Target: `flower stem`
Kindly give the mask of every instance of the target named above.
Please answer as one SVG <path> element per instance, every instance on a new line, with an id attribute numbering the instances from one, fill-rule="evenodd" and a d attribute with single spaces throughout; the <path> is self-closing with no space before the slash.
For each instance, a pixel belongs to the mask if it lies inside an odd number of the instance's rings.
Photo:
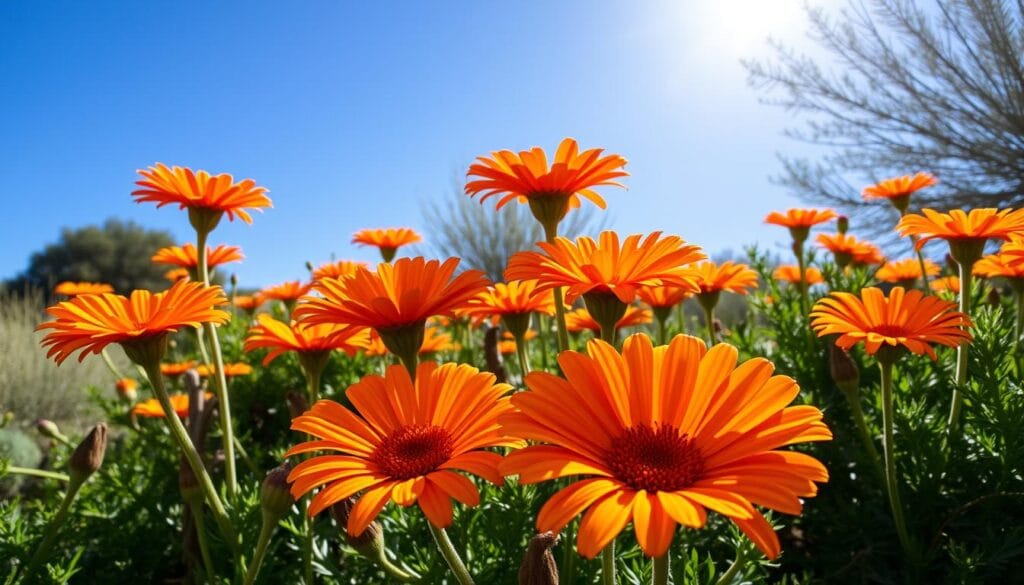
<path id="1" fill-rule="evenodd" d="M 968 368 L 968 352 L 969 344 L 963 343 L 957 347 L 957 358 L 955 382 L 947 428 L 949 432 L 955 431 L 959 421 L 963 398 L 963 390 L 967 384 Z M 972 273 L 973 263 L 960 262 L 959 266 L 960 280 L 959 311 L 965 315 L 970 316 L 970 306 L 972 286 Z"/>
<path id="2" fill-rule="evenodd" d="M 106 347 L 102 348 L 100 353 L 103 360 L 107 367 L 111 372 L 114 377 L 119 380 L 125 378 L 124 374 L 120 370 L 114 363 L 112 359 L 108 353 Z"/>
<path id="3" fill-rule="evenodd" d="M 526 349 L 526 343 L 525 335 L 519 335 L 515 341 L 516 345 L 516 349 L 521 373 L 525 384 L 525 377 L 531 372 Z"/>
<path id="4" fill-rule="evenodd" d="M 273 532 L 276 526 L 276 522 L 270 522 L 264 521 L 262 524 L 255 551 L 252 559 L 249 564 L 248 570 L 244 579 L 244 585 L 253 585 L 261 567 L 263 561 Z"/>
<path id="5" fill-rule="evenodd" d="M 922 250 L 916 246 L 916 236 L 911 236 L 911 243 L 915 250 L 919 263 L 921 274 L 922 289 L 926 294 L 930 292 L 930 288 L 926 265 Z"/>
<path id="6" fill-rule="evenodd" d="M 901 546 L 910 558 L 917 560 L 917 554 L 907 530 L 899 494 L 898 481 L 896 474 L 894 442 L 894 418 L 893 385 L 892 379 L 893 365 L 892 361 L 879 361 L 883 402 L 883 419 L 885 470 L 886 485 L 894 520 Z"/>
<path id="7" fill-rule="evenodd" d="M 0 476 L 8 474 L 16 474 L 56 480 L 66 482 L 70 481 L 70 477 L 62 473 L 32 468 L 28 468 L 16 466 L 7 466 L 5 467 L 0 467 Z"/>
<path id="8" fill-rule="evenodd" d="M 30 579 L 35 571 L 51 551 L 54 541 L 58 534 L 60 529 L 64 522 L 71 505 L 82 483 L 70 483 L 58 510 L 47 526 L 40 542 L 23 572 L 21 582 L 30 584 Z"/>
<path id="9" fill-rule="evenodd" d="M 733 562 L 715 583 L 715 585 L 730 585 L 744 565 L 746 560 L 743 546 L 741 545 L 737 547 L 736 556 Z"/>
<path id="10" fill-rule="evenodd" d="M 806 276 L 806 264 L 803 243 L 794 243 L 793 250 L 796 256 L 798 264 L 800 283 L 799 287 L 800 293 L 800 304 L 802 316 L 806 319 L 809 313 L 808 286 Z"/>
<path id="11" fill-rule="evenodd" d="M 552 293 L 554 301 L 556 314 L 557 336 L 558 351 L 560 353 L 569 349 L 568 335 L 565 316 L 564 298 L 561 287 L 552 288 Z M 547 242 L 553 244 L 557 237 L 557 223 L 550 225 L 544 224 L 545 238 Z"/>
<path id="12" fill-rule="evenodd" d="M 862 443 L 871 460 L 874 467 L 880 478 L 885 477 L 880 457 L 870 432 L 867 426 L 863 411 L 857 394 L 844 392 L 848 402 L 855 423 L 858 429 Z"/>
<path id="13" fill-rule="evenodd" d="M 1014 295 L 1016 312 L 1015 327 L 1015 345 L 1019 345 L 1022 334 L 1024 334 L 1024 290 L 1020 290 L 1021 286 L 1014 286 Z"/>
<path id="14" fill-rule="evenodd" d="M 669 570 L 670 564 L 669 551 L 667 551 L 662 555 L 652 559 L 652 585 L 668 585 L 669 581 Z"/>
<path id="15" fill-rule="evenodd" d="M 705 306 L 704 309 L 706 325 L 710 343 L 712 346 L 718 342 L 714 326 L 714 322 L 713 307 Z"/>
<path id="16" fill-rule="evenodd" d="M 559 577 L 559 581 L 560 585 L 572 585 L 575 576 L 576 554 L 573 545 L 575 541 L 574 536 L 575 521 L 572 521 L 566 525 L 562 539 L 563 545 L 562 562 L 560 566 Z"/>
<path id="17" fill-rule="evenodd" d="M 209 322 L 202 324 L 210 343 L 214 367 L 215 391 L 218 401 L 218 408 L 223 439 L 224 460 L 227 492 L 230 499 L 234 500 L 237 494 L 237 479 L 234 449 L 234 436 L 231 417 L 230 403 L 225 375 L 221 348 L 215 325 Z M 198 272 L 205 286 L 210 286 L 210 280 L 206 250 L 208 231 L 197 229 L 197 246 Z"/>
<path id="18" fill-rule="evenodd" d="M 204 568 L 206 574 L 210 576 L 215 574 L 212 561 L 212 557 L 210 555 L 201 501 L 189 506 L 192 512 L 194 529 L 196 533 Z"/>
<path id="19" fill-rule="evenodd" d="M 381 548 L 377 556 L 376 561 L 384 572 L 389 576 L 395 580 L 402 583 L 414 583 L 419 581 L 419 577 L 402 569 L 390 561 L 387 557 L 385 549 Z"/>
<path id="20" fill-rule="evenodd" d="M 427 522 L 440 552 L 452 571 L 460 585 L 473 585 L 473 580 L 444 529 L 436 527 L 431 523 Z"/>
<path id="21" fill-rule="evenodd" d="M 305 585 L 313 585 L 315 577 L 313 569 L 314 529 L 315 518 L 307 513 L 303 515 L 303 557 Z M 322 368 L 311 364 L 308 368 L 304 362 L 304 371 L 306 375 L 309 404 L 314 405 L 319 399 L 320 379 L 322 372 Z M 312 495 L 306 495 L 307 509 L 311 505 Z"/>
<path id="22" fill-rule="evenodd" d="M 615 544 L 613 539 L 607 545 L 602 552 L 602 585 L 616 585 L 615 562 Z"/>

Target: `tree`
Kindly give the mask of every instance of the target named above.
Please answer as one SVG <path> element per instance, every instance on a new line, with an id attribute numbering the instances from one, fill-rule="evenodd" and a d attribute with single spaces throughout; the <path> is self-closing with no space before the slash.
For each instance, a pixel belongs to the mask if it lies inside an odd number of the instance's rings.
<path id="1" fill-rule="evenodd" d="M 868 6 L 858 0 L 851 0 L 836 16 L 809 6 L 810 37 L 833 58 L 827 66 L 773 41 L 775 60 L 745 62 L 752 84 L 775 95 L 767 101 L 808 116 L 805 126 L 790 129 L 786 134 L 829 150 L 820 160 L 782 157 L 783 170 L 777 181 L 805 199 L 836 206 L 848 212 L 866 206 L 859 196 L 860 187 L 886 177 L 928 170 L 940 178 L 940 185 L 914 196 L 918 204 L 943 209 L 958 207 L 1012 207 L 1024 204 L 1024 0 L 933 0 L 925 6 L 911 0 L 876 0 Z M 891 226 L 891 220 L 881 221 L 889 206 L 873 205 L 856 211 L 863 224 Z"/>
<path id="2" fill-rule="evenodd" d="M 430 243 L 435 253 L 442 257 L 454 256 L 463 259 L 460 268 L 480 269 L 494 282 L 504 281 L 503 272 L 511 255 L 518 251 L 532 249 L 536 243 L 544 239 L 542 228 L 526 206 L 512 202 L 497 211 L 490 201 L 483 203 L 464 194 L 461 185 L 456 184 L 452 190 L 453 196 L 444 206 L 425 201 L 422 210 L 432 235 Z M 605 226 L 604 216 L 598 217 L 594 206 L 585 202 L 580 208 L 570 211 L 560 225 L 560 235 L 571 237 L 596 234 Z"/>
<path id="3" fill-rule="evenodd" d="M 175 244 L 170 232 L 149 230 L 130 221 L 126 222 L 116 219 L 109 219 L 101 226 L 88 226 L 76 229 L 64 228 L 59 241 L 32 255 L 27 269 L 13 280 L 4 284 L 10 291 L 18 291 L 28 288 L 41 288 L 50 292 L 56 283 L 67 280 L 76 281 L 106 282 L 123 294 L 137 288 L 156 290 L 166 288 L 167 283 L 163 275 L 169 267 L 152 264 L 150 258 L 157 249 Z"/>

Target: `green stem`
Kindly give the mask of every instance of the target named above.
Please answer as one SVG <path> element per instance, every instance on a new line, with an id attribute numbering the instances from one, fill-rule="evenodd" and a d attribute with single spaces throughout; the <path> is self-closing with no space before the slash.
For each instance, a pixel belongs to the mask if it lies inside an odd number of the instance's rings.
<path id="1" fill-rule="evenodd" d="M 614 323 L 609 326 L 602 325 L 600 329 L 600 339 L 617 348 L 617 330 Z"/>
<path id="2" fill-rule="evenodd" d="M 382 547 L 379 551 L 376 561 L 384 572 L 395 580 L 404 583 L 415 583 L 419 581 L 418 577 L 405 571 L 390 561 L 387 557 L 385 549 Z"/>
<path id="3" fill-rule="evenodd" d="M 276 522 L 270 522 L 264 521 L 262 524 L 255 551 L 244 579 L 244 585 L 253 585 L 261 567 L 273 532 L 276 526 Z"/>
<path id="4" fill-rule="evenodd" d="M 228 518 L 224 507 L 219 497 L 200 455 L 189 437 L 188 433 L 181 421 L 177 416 L 164 386 L 162 377 L 157 364 L 150 364 L 145 366 L 152 387 L 165 414 L 164 418 L 167 422 L 172 435 L 180 447 L 195 475 L 203 492 L 205 498 L 224 537 L 235 551 L 237 545 L 237 538 Z"/>
<path id="5" fill-rule="evenodd" d="M 239 455 L 243 462 L 255 476 L 259 476 L 262 472 L 247 453 L 238 437 L 233 437 L 235 447 Z"/>
<path id="6" fill-rule="evenodd" d="M 234 449 L 234 436 L 231 417 L 230 399 L 228 393 L 221 348 L 215 325 L 207 322 L 203 324 L 212 351 L 215 385 L 214 389 L 218 400 L 218 408 L 223 439 L 224 460 L 227 492 L 229 499 L 234 500 L 237 495 L 237 479 Z M 197 250 L 198 272 L 205 286 L 210 286 L 210 280 L 206 250 L 208 231 L 197 229 Z"/>
<path id="7" fill-rule="evenodd" d="M 667 335 L 667 317 L 658 316 L 657 319 L 658 327 L 657 325 L 658 335 L 658 345 L 664 345 L 668 342 L 666 341 Z"/>
<path id="8" fill-rule="evenodd" d="M 555 307 L 556 315 L 557 335 L 558 349 L 560 353 L 569 349 L 568 335 L 565 316 L 564 299 L 562 289 L 556 286 L 552 291 Z M 557 223 L 552 225 L 544 225 L 545 237 L 547 243 L 554 244 L 557 237 Z"/>
<path id="9" fill-rule="evenodd" d="M 549 331 L 547 323 L 547 317 L 543 314 L 538 314 L 538 338 L 541 354 L 541 361 L 543 369 L 547 370 L 549 366 L 548 359 L 548 335 Z"/>
<path id="10" fill-rule="evenodd" d="M 911 236 L 911 240 L 912 246 L 915 250 L 919 263 L 921 274 L 922 289 L 927 295 L 930 291 L 930 286 L 925 261 L 922 250 L 916 246 L 916 236 Z"/>
<path id="11" fill-rule="evenodd" d="M 968 352 L 969 344 L 963 343 L 957 347 L 957 359 L 955 383 L 948 422 L 948 430 L 951 434 L 957 427 L 962 406 L 963 396 L 963 390 L 967 384 L 968 368 Z M 965 315 L 969 316 L 972 286 L 972 266 L 962 262 L 959 266 L 960 280 L 959 311 Z"/>
<path id="12" fill-rule="evenodd" d="M 867 426 L 865 418 L 858 395 L 851 393 L 843 392 L 846 397 L 863 445 L 879 477 L 885 477 L 880 458 L 870 432 Z"/>
<path id="13" fill-rule="evenodd" d="M 71 505 L 82 483 L 70 483 L 58 510 L 47 526 L 42 539 L 33 554 L 22 575 L 22 583 L 29 583 L 34 572 L 52 550 L 52 546 L 57 535 L 66 518 Z"/>
<path id="14" fill-rule="evenodd" d="M 714 326 L 714 322 L 713 307 L 704 307 L 705 318 L 710 344 L 714 346 L 718 341 Z"/>
<path id="15" fill-rule="evenodd" d="M 730 585 L 745 563 L 746 559 L 744 550 L 742 543 L 737 548 L 736 556 L 733 562 L 715 583 L 715 585 Z"/>
<path id="16" fill-rule="evenodd" d="M 197 345 L 203 364 L 208 367 L 212 364 L 204 339 L 204 332 L 201 327 L 195 329 L 197 342 Z"/>
<path id="17" fill-rule="evenodd" d="M 668 585 L 669 581 L 669 570 L 670 564 L 669 551 L 666 551 L 663 555 L 653 558 L 652 563 L 652 585 Z"/>
<path id="18" fill-rule="evenodd" d="M 1024 334 L 1024 290 L 1018 290 L 1021 288 L 1019 285 L 1014 287 L 1014 293 L 1016 313 L 1015 328 L 1015 345 L 1019 344 L 1022 334 Z"/>
<path id="19" fill-rule="evenodd" d="M 616 585 L 617 581 L 615 571 L 615 544 L 614 539 L 607 544 L 602 553 L 602 571 L 601 575 L 602 581 L 602 585 Z"/>
<path id="20" fill-rule="evenodd" d="M 907 530 L 899 494 L 898 481 L 896 474 L 896 468 L 894 442 L 894 417 L 893 384 L 892 380 L 893 366 L 892 361 L 882 361 L 878 363 L 881 371 L 881 385 L 883 401 L 883 420 L 885 471 L 886 486 L 889 497 L 893 518 L 901 545 L 904 550 L 911 559 L 917 559 L 917 554 Z"/>
<path id="21" fill-rule="evenodd" d="M 574 535 L 575 531 L 575 521 L 571 521 L 564 529 L 562 540 L 563 544 L 562 562 L 560 566 L 559 579 L 560 585 L 572 585 L 575 575 L 575 568 L 577 555 L 573 545 L 575 541 Z"/>
<path id="22" fill-rule="evenodd" d="M 16 466 L 7 466 L 5 467 L 0 467 L 0 475 L 15 474 L 30 476 L 67 482 L 70 481 L 70 477 L 62 473 L 37 469 L 33 468 L 28 468 Z"/>
<path id="23" fill-rule="evenodd" d="M 516 345 L 516 349 L 521 373 L 525 384 L 525 377 L 531 372 L 527 355 L 525 335 L 521 335 L 515 340 Z"/>
<path id="24" fill-rule="evenodd" d="M 100 353 L 103 360 L 107 367 L 111 372 L 114 377 L 118 380 L 122 379 L 126 377 L 117 367 L 108 353 L 106 347 L 103 347 Z"/>
<path id="25" fill-rule="evenodd" d="M 428 525 L 440 552 L 455 576 L 460 585 L 473 585 L 473 580 L 444 529 L 435 527 L 432 523 L 428 522 Z"/>
<path id="26" fill-rule="evenodd" d="M 188 505 L 192 512 L 194 529 L 196 533 L 199 546 L 204 567 L 205 573 L 210 576 L 215 575 L 214 566 L 210 554 L 206 532 L 201 500 Z"/>
<path id="27" fill-rule="evenodd" d="M 313 555 L 314 543 L 314 518 L 308 514 L 308 509 L 311 504 L 311 494 L 306 496 L 307 504 L 306 509 L 306 513 L 303 513 L 303 563 L 304 585 L 314 585 Z"/>
<path id="28" fill-rule="evenodd" d="M 800 305 L 803 318 L 807 318 L 809 311 L 808 289 L 806 275 L 806 264 L 803 243 L 794 243 L 794 252 L 797 258 L 800 282 L 799 286 L 800 294 Z"/>

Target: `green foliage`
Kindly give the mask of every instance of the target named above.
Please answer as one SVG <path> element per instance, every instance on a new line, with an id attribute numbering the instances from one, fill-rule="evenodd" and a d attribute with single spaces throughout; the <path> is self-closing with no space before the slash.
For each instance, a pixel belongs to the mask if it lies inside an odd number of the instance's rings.
<path id="1" fill-rule="evenodd" d="M 101 226 L 88 226 L 76 229 L 64 228 L 59 241 L 32 255 L 25 271 L 4 286 L 16 293 L 28 288 L 38 288 L 49 291 L 60 281 L 83 281 L 109 283 L 122 295 L 138 288 L 157 290 L 165 288 L 167 283 L 163 276 L 168 268 L 151 263 L 150 258 L 159 248 L 174 245 L 173 237 L 167 232 L 146 229 L 130 221 L 126 222 L 111 218 Z"/>
<path id="2" fill-rule="evenodd" d="M 26 432 L 14 427 L 2 427 L 0 431 L 0 494 L 6 497 L 18 491 L 24 483 L 25 477 L 18 475 L 2 475 L 4 464 L 25 467 L 36 467 L 42 459 L 42 453 L 38 445 Z"/>

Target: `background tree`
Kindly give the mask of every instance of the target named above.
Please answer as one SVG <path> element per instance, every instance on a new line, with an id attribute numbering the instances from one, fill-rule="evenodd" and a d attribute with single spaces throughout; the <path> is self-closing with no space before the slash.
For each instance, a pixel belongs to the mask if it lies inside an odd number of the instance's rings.
<path id="1" fill-rule="evenodd" d="M 482 270 L 494 282 L 504 281 L 503 272 L 511 255 L 518 251 L 533 249 L 535 243 L 544 240 L 543 230 L 527 206 L 511 202 L 496 212 L 492 199 L 483 203 L 464 194 L 461 183 L 456 183 L 447 202 L 439 205 L 432 201 L 423 203 L 422 211 L 429 227 L 430 245 L 434 254 L 439 257 L 461 257 L 460 267 Z M 581 207 L 570 211 L 559 227 L 559 235 L 572 238 L 582 235 L 596 236 L 606 225 L 607 213 L 585 202 Z"/>
<path id="2" fill-rule="evenodd" d="M 831 59 L 815 60 L 773 41 L 774 59 L 745 61 L 751 83 L 773 96 L 766 100 L 806 116 L 806 124 L 789 130 L 786 134 L 829 150 L 820 160 L 781 157 L 783 170 L 777 181 L 805 199 L 849 210 L 865 205 L 859 195 L 862 186 L 890 176 L 929 170 L 940 178 L 940 185 L 914 196 L 917 204 L 944 209 L 956 207 L 1009 207 L 1024 204 L 1024 2 L 989 0 L 878 0 L 868 3 L 852 0 L 835 14 L 809 7 L 810 37 Z M 857 212 L 864 226 L 875 225 L 889 206 L 872 205 Z M 878 225 L 891 226 L 891 217 Z"/>
<path id="3" fill-rule="evenodd" d="M 146 229 L 132 222 L 111 218 L 101 226 L 88 226 L 81 228 L 64 228 L 59 241 L 32 255 L 26 270 L 5 285 L 7 289 L 16 292 L 29 288 L 41 288 L 49 293 L 56 283 L 67 280 L 110 283 L 119 293 L 125 294 L 136 288 L 161 290 L 168 286 L 163 274 L 171 267 L 153 264 L 149 259 L 159 248 L 176 244 L 170 232 Z"/>

